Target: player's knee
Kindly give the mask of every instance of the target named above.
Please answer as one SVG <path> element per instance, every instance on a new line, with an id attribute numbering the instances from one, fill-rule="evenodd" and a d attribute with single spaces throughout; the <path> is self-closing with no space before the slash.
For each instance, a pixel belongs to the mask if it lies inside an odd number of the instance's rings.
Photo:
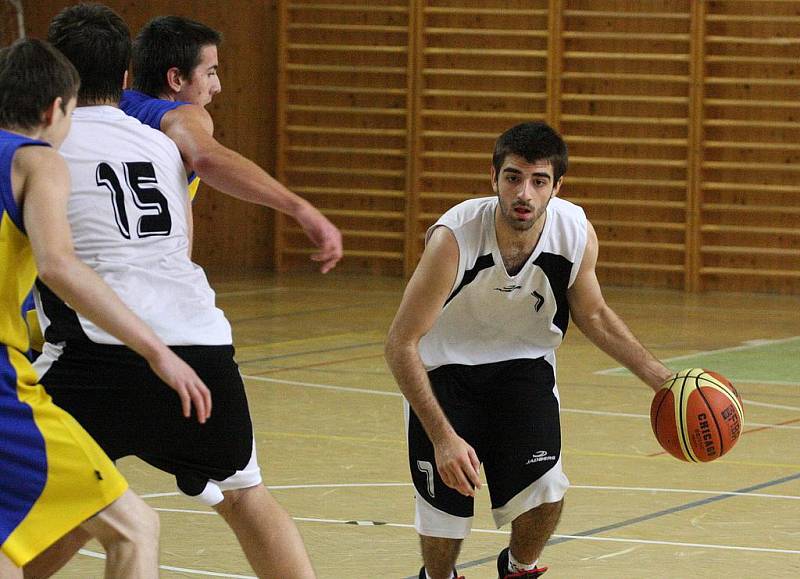
<path id="1" fill-rule="evenodd" d="M 223 492 L 224 500 L 213 507 L 221 514 L 241 508 L 264 495 L 268 497 L 270 496 L 266 488 L 261 484 L 239 489 L 227 490 Z"/>
<path id="2" fill-rule="evenodd" d="M 160 535 L 160 520 L 158 515 L 155 510 L 142 502 L 137 510 L 136 517 L 134 521 L 135 532 L 138 538 L 142 541 L 153 541 L 157 543 Z"/>
<path id="3" fill-rule="evenodd" d="M 110 507 L 101 519 L 101 524 L 96 529 L 95 535 L 105 547 L 122 544 L 130 544 L 149 548 L 153 545 L 157 545 L 160 531 L 160 523 L 157 513 L 150 507 L 137 497 L 133 496 L 122 499 Z"/>

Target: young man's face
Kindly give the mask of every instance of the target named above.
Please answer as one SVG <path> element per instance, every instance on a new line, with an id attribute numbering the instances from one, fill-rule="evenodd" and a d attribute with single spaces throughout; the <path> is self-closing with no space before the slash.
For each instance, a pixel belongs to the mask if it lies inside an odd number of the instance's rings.
<path id="1" fill-rule="evenodd" d="M 493 188 L 499 199 L 499 209 L 502 220 L 514 230 L 523 231 L 531 229 L 543 216 L 550 199 L 558 193 L 562 181 L 554 182 L 552 164 L 547 160 L 539 160 L 532 163 L 517 155 L 507 155 L 498 174 L 493 165 L 491 175 Z"/>
<path id="2" fill-rule="evenodd" d="M 182 85 L 180 90 L 175 96 L 176 100 L 187 102 L 205 107 L 212 101 L 213 97 L 221 91 L 221 84 L 217 74 L 218 64 L 218 53 L 216 45 L 206 45 L 201 50 L 199 64 L 193 69 L 189 78 Z"/>

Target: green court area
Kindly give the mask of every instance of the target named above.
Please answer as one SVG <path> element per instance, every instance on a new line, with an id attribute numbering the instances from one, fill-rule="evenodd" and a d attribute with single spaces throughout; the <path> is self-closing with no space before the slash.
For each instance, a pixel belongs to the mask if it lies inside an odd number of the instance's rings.
<path id="1" fill-rule="evenodd" d="M 739 382 L 775 384 L 800 385 L 800 336 L 772 341 L 755 341 L 741 346 L 664 359 L 665 364 L 676 370 L 693 367 L 702 367 L 719 372 L 735 383 Z M 599 372 L 600 374 L 609 375 L 630 374 L 625 368 L 616 368 Z"/>

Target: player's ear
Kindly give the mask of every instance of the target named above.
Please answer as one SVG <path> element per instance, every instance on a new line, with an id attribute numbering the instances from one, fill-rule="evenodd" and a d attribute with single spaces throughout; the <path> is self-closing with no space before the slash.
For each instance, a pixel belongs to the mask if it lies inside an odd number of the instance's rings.
<path id="1" fill-rule="evenodd" d="M 563 176 L 561 176 L 555 185 L 552 193 L 550 198 L 555 197 L 559 194 L 561 186 L 562 186 L 563 182 Z"/>
<path id="2" fill-rule="evenodd" d="M 63 100 L 61 96 L 55 98 L 51 104 L 41 113 L 41 122 L 44 129 L 48 128 L 54 123 L 57 117 L 56 112 L 61 110 Z"/>
<path id="3" fill-rule="evenodd" d="M 181 89 L 184 82 L 184 79 L 180 71 L 177 67 L 173 67 L 167 70 L 166 77 L 167 85 L 169 89 L 175 92 L 179 92 Z"/>
<path id="4" fill-rule="evenodd" d="M 492 163 L 490 177 L 491 175 L 491 182 L 493 191 L 497 194 L 498 193 L 497 174 L 494 166 Z"/>

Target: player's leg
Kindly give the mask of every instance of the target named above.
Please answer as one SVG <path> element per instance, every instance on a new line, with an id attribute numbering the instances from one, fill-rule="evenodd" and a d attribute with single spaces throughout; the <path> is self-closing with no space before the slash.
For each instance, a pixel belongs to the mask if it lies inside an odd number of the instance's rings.
<path id="1" fill-rule="evenodd" d="M 26 579 L 44 579 L 50 577 L 65 565 L 92 537 L 90 533 L 79 526 L 57 541 L 24 567 L 24 575 Z"/>
<path id="2" fill-rule="evenodd" d="M 137 496 L 129 489 L 119 499 L 66 535 L 24 567 L 24 575 L 26 579 L 43 579 L 51 576 L 57 571 L 93 536 L 102 544 L 106 552 L 106 577 L 123 578 L 154 578 L 158 576 L 158 534 L 159 524 L 157 514 Z"/>
<path id="3" fill-rule="evenodd" d="M 463 540 L 420 535 L 421 551 L 424 565 L 420 572 L 419 579 L 426 579 L 426 575 L 432 579 L 451 579 L 456 576 L 454 571 Z"/>
<path id="4" fill-rule="evenodd" d="M 498 559 L 498 571 L 503 570 L 510 574 L 511 570 L 508 564 L 512 554 L 518 570 L 533 566 L 534 568 L 548 540 L 555 530 L 559 521 L 563 506 L 563 499 L 554 503 L 544 503 L 522 514 L 512 521 L 512 531 L 508 550 L 503 550 Z M 529 574 L 532 578 L 538 576 L 535 570 Z M 539 568 L 543 572 L 546 568 Z"/>
<path id="5" fill-rule="evenodd" d="M 157 514 L 138 497 L 130 489 L 111 505 L 80 525 L 102 544 L 106 552 L 106 577 L 138 579 L 156 579 L 158 575 L 158 546 L 159 522 Z"/>
<path id="6" fill-rule="evenodd" d="M 23 576 L 22 570 L 11 562 L 1 551 L 0 553 L 0 577 L 10 579 L 21 579 Z"/>
<path id="7" fill-rule="evenodd" d="M 224 518 L 234 532 L 249 562 L 259 577 L 294 579 L 313 579 L 315 575 L 298 529 L 288 514 L 262 484 L 247 488 L 225 491 L 223 501 L 213 507 Z"/>
<path id="8" fill-rule="evenodd" d="M 463 540 L 470 533 L 475 499 L 466 497 L 444 484 L 436 467 L 434 447 L 414 412 L 406 402 L 405 407 L 410 471 L 415 489 L 415 528 L 420 536 L 423 565 L 419 576 L 424 579 L 426 574 L 435 579 L 452 579 Z M 480 457 L 482 453 L 481 433 L 488 427 L 483 409 L 484 405 L 475 384 L 482 382 L 481 369 L 452 365 L 438 368 L 429 373 L 431 384 L 438 401 L 456 432 L 474 448 Z"/>
<path id="9" fill-rule="evenodd" d="M 561 513 L 563 497 L 569 484 L 561 465 L 561 444 L 559 406 L 553 366 L 544 359 L 532 360 L 516 360 L 505 362 L 501 378 L 495 384 L 495 403 L 491 408 L 494 423 L 504 426 L 493 430 L 491 450 L 487 451 L 484 464 L 492 501 L 493 514 L 498 527 L 511 523 L 512 533 L 509 548 L 502 551 L 498 559 L 498 571 L 503 579 L 504 573 L 527 571 L 529 577 L 537 577 L 544 569 L 536 565 L 545 544 L 555 530 Z"/>

